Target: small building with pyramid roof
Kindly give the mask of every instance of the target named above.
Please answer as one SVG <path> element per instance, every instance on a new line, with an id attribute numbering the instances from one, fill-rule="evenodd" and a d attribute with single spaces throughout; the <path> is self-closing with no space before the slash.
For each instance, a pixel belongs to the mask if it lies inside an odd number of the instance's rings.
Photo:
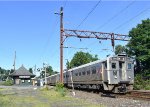
<path id="1" fill-rule="evenodd" d="M 10 74 L 10 77 L 12 77 L 14 81 L 14 84 L 21 85 L 32 85 L 32 78 L 33 78 L 36 76 L 28 71 L 30 70 L 27 70 L 23 65 L 18 69 L 14 71 L 14 72 Z"/>

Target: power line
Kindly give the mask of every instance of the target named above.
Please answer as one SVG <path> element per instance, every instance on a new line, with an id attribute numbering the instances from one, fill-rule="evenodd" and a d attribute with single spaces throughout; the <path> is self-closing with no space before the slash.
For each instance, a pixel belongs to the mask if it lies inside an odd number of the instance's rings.
<path id="1" fill-rule="evenodd" d="M 118 16 L 122 13 L 132 5 L 136 2 L 134 1 L 132 1 L 132 2 L 128 4 L 128 5 L 117 13 L 113 16 L 100 26 L 97 28 L 97 30 L 104 27 L 105 26 Z"/>
<path id="2" fill-rule="evenodd" d="M 81 22 L 76 28 L 76 29 L 80 27 L 86 20 L 90 15 L 97 7 L 101 2 L 103 0 L 99 0 L 96 4 L 95 6 L 94 4 L 94 6 L 91 10 Z M 71 52 L 72 52 L 72 51 L 71 50 Z"/>
<path id="3" fill-rule="evenodd" d="M 102 0 L 99 0 L 96 4 L 87 15 L 81 22 L 77 27 L 78 28 L 82 25 L 89 16 L 96 8 L 100 3 Z"/>
<path id="4" fill-rule="evenodd" d="M 40 55 L 40 57 L 37 61 L 38 63 L 40 59 L 41 59 L 45 52 L 48 47 L 48 45 L 50 41 L 50 39 L 48 38 L 44 46 L 44 48 Z M 54 34 L 56 30 L 56 28 L 58 24 L 58 20 L 56 19 L 54 23 L 54 28 L 53 26 L 54 31 L 53 29 L 51 35 L 55 35 Z"/>
<path id="5" fill-rule="evenodd" d="M 56 52 L 57 53 L 59 49 L 55 49 L 55 50 L 52 55 L 53 56 L 57 57 L 56 56 Z M 68 0 L 66 0 L 64 3 L 63 8 L 65 8 L 67 4 Z M 58 20 L 57 23 L 55 26 L 55 28 L 58 23 Z M 56 29 L 55 30 L 56 32 Z"/>
<path id="6" fill-rule="evenodd" d="M 117 30 L 118 29 L 124 25 L 131 21 L 145 12 L 150 9 L 150 7 L 148 8 L 147 8 L 143 10 L 136 15 L 125 22 L 116 27 L 113 31 Z"/>
<path id="7" fill-rule="evenodd" d="M 64 8 L 65 8 L 68 1 L 69 0 L 66 0 L 64 3 Z"/>

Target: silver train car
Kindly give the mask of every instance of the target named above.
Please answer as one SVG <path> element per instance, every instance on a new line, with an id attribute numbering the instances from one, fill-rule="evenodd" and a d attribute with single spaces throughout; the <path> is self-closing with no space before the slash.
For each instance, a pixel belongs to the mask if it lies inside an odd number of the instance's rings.
<path id="1" fill-rule="evenodd" d="M 63 81 L 65 86 L 71 86 L 69 87 L 75 86 L 73 87 L 77 88 L 96 89 L 110 92 L 117 93 L 125 93 L 133 89 L 134 77 L 134 64 L 133 59 L 124 54 L 119 54 L 121 55 L 117 55 L 110 57 L 110 56 L 108 57 L 104 60 L 99 60 L 77 67 L 67 70 L 66 69 L 63 73 Z M 55 85 L 60 79 L 60 74 L 56 74 L 48 77 L 46 77 L 46 83 L 50 85 Z"/>

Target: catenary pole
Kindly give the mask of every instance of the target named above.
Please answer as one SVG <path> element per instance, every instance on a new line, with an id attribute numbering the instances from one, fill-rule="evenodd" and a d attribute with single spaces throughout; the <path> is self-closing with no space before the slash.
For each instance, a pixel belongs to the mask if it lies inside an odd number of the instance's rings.
<path id="1" fill-rule="evenodd" d="M 63 83 L 63 7 L 61 7 L 60 12 L 60 82 Z"/>

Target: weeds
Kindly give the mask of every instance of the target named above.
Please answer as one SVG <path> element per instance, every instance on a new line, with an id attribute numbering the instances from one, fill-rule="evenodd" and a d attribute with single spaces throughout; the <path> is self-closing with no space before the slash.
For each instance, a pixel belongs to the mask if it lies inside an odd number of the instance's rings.
<path id="1" fill-rule="evenodd" d="M 46 86 L 41 89 L 39 90 L 44 91 L 48 91 L 49 90 L 48 86 Z"/>
<path id="2" fill-rule="evenodd" d="M 64 84 L 59 82 L 56 84 L 56 86 L 55 91 L 59 92 L 62 97 L 66 96 L 66 92 L 67 92 L 66 88 L 64 88 Z"/>
<path id="3" fill-rule="evenodd" d="M 11 80 L 6 80 L 3 84 L 3 85 L 8 86 L 9 86 L 13 85 L 13 81 Z"/>

